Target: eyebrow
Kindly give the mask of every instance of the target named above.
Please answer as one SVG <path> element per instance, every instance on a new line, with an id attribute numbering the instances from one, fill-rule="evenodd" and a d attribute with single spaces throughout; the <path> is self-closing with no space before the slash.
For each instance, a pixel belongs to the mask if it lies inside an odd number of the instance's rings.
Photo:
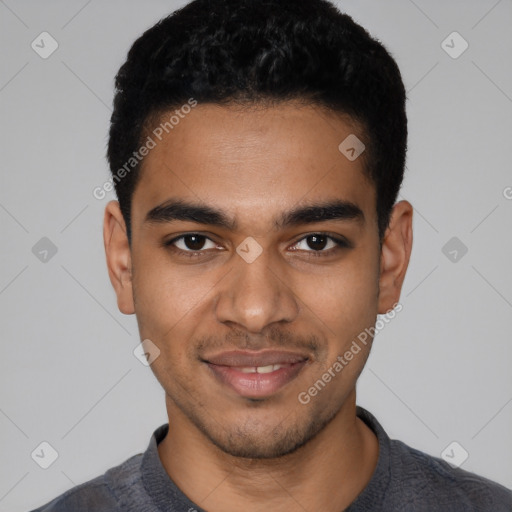
<path id="1" fill-rule="evenodd" d="M 280 229 L 302 225 L 328 221 L 354 221 L 362 225 L 365 221 L 365 217 L 361 208 L 351 201 L 337 199 L 328 201 L 312 203 L 301 205 L 280 214 L 274 221 L 274 229 Z M 237 221 L 227 215 L 221 210 L 206 204 L 189 202 L 178 199 L 170 199 L 150 210 L 146 215 L 144 223 L 169 223 L 175 221 L 186 221 L 223 228 L 232 231 L 236 231 L 238 227 Z"/>

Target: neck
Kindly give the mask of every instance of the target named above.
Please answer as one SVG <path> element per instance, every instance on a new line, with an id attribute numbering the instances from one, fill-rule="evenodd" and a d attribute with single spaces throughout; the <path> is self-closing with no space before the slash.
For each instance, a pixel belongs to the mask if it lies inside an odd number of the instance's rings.
<path id="1" fill-rule="evenodd" d="M 302 447 L 289 455 L 275 459 L 245 459 L 232 456 L 223 452 L 216 447 L 188 422 L 172 404 L 167 404 L 169 415 L 172 419 L 167 436 L 158 446 L 159 457 L 168 475 L 189 499 L 209 512 L 259 511 L 266 508 L 277 512 L 295 510 L 318 510 L 337 512 L 349 506 L 370 481 L 378 460 L 378 442 L 374 433 L 356 416 L 355 389 L 331 422 L 315 437 Z"/>

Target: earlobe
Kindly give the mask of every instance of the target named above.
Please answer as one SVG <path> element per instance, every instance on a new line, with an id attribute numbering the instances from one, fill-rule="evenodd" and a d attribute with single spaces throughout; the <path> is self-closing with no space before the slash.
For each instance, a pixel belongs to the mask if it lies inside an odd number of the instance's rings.
<path id="1" fill-rule="evenodd" d="M 118 201 L 111 201 L 106 205 L 104 217 L 103 235 L 107 266 L 110 279 L 116 293 L 118 306 L 119 310 L 125 314 L 132 314 L 135 312 L 134 307 L 131 266 L 131 251 L 126 232 L 126 226 L 119 205 Z"/>
<path id="2" fill-rule="evenodd" d="M 379 293 L 378 314 L 384 314 L 394 307 L 399 302 L 401 290 L 408 266 L 411 252 L 413 239 L 412 228 L 413 206 L 407 201 L 403 200 L 394 205 L 389 226 L 387 230 L 382 244 L 380 273 L 379 284 Z"/>

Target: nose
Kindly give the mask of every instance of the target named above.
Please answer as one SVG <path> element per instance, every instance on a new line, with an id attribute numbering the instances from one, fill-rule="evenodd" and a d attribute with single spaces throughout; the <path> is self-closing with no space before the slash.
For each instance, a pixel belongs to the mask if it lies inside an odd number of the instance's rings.
<path id="1" fill-rule="evenodd" d="M 252 333 L 260 333 L 269 325 L 278 322 L 292 322 L 298 314 L 300 308 L 289 274 L 283 263 L 278 262 L 277 258 L 273 258 L 269 250 L 265 250 L 252 262 L 245 261 L 242 257 L 236 256 L 233 269 L 222 282 L 222 288 L 219 292 L 216 303 L 216 313 L 218 322 L 235 324 L 240 328 Z"/>

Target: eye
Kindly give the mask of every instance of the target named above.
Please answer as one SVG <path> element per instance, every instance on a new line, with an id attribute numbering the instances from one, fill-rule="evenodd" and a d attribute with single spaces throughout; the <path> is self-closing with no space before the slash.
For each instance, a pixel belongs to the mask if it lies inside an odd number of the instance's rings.
<path id="1" fill-rule="evenodd" d="M 353 246 L 347 240 L 323 233 L 312 233 L 304 237 L 293 245 L 290 250 L 293 252 L 298 251 L 309 253 L 308 256 L 315 257 L 329 256 L 344 248 L 349 248 Z M 180 256 L 189 257 L 201 257 L 209 249 L 217 249 L 219 245 L 206 236 L 198 233 L 188 233 L 174 238 L 168 241 L 164 242 L 164 246 L 169 248 Z M 207 246 L 210 242 L 210 247 Z"/>
<path id="2" fill-rule="evenodd" d="M 204 235 L 196 233 L 192 233 L 188 234 L 182 235 L 164 243 L 164 245 L 174 250 L 187 256 L 194 256 L 203 251 L 209 249 L 214 249 L 218 246 L 213 241 Z M 205 246 L 208 241 L 212 244 L 210 247 Z"/>
<path id="3" fill-rule="evenodd" d="M 300 240 L 292 247 L 292 251 L 300 250 L 303 251 L 310 252 L 312 256 L 319 256 L 330 255 L 340 249 L 350 247 L 349 242 L 343 239 L 328 235 L 324 233 L 314 233 L 304 237 Z M 308 246 L 313 249 L 312 251 L 307 249 Z M 301 243 L 303 247 L 300 247 Z"/>

